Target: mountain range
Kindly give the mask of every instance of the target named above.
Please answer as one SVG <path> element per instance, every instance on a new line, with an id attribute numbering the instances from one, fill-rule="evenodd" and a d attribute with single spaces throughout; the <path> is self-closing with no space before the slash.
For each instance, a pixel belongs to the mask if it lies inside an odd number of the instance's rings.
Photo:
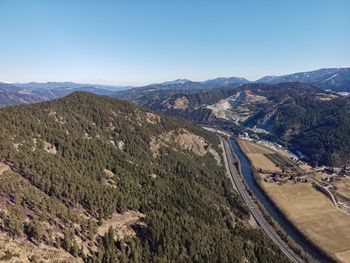
<path id="1" fill-rule="evenodd" d="M 286 75 L 280 76 L 266 76 L 254 82 L 261 83 L 265 83 L 272 84 L 288 82 L 300 82 L 305 83 L 312 84 L 324 90 L 328 90 L 336 92 L 350 92 L 350 67 L 344 67 L 340 68 L 328 68 L 320 69 L 315 71 L 303 72 Z"/>
<path id="2" fill-rule="evenodd" d="M 223 88 L 227 87 L 230 88 L 234 88 L 247 83 L 260 83 L 273 84 L 291 82 L 299 82 L 313 85 L 323 90 L 326 90 L 334 92 L 341 92 L 350 93 L 350 67 L 346 67 L 342 68 L 326 68 L 313 71 L 296 73 L 282 76 L 266 76 L 255 81 L 250 81 L 244 78 L 230 77 L 225 77 L 199 82 L 183 79 L 163 83 L 147 85 L 148 86 L 133 88 L 115 93 L 118 97 L 127 99 L 134 98 L 137 96 L 141 96 L 151 91 L 158 90 L 186 90 Z"/>
<path id="3" fill-rule="evenodd" d="M 347 156 L 350 152 L 350 143 L 346 138 L 349 111 L 347 109 L 349 99 L 346 94 L 349 89 L 350 68 L 330 68 L 298 73 L 282 76 L 268 76 L 253 82 L 240 78 L 220 78 L 199 82 L 182 79 L 135 88 L 126 87 L 122 90 L 115 91 L 117 87 L 94 85 L 87 85 L 68 82 L 59 83 L 55 82 L 19 84 L 0 84 L 0 107 L 15 104 L 26 104 L 63 97 L 75 91 L 86 91 L 97 94 L 128 100 L 153 110 L 203 123 L 219 124 L 228 129 L 239 132 L 256 127 L 265 131 L 269 134 L 269 138 L 293 148 L 309 158 L 312 163 L 316 164 L 339 165 L 348 164 Z M 307 139 L 306 134 L 314 136 L 313 145 Z M 338 134 L 342 140 L 342 144 L 338 139 Z M 267 137 L 266 133 L 259 136 Z"/>
<path id="4" fill-rule="evenodd" d="M 350 92 L 350 67 L 342 68 L 328 68 L 307 72 L 303 72 L 280 76 L 267 76 L 255 81 L 250 81 L 244 78 L 232 77 L 224 77 L 203 81 L 193 81 L 185 79 L 181 79 L 160 83 L 152 84 L 141 87 L 135 87 L 117 86 L 90 84 L 82 84 L 70 82 L 54 82 L 40 83 L 36 82 L 24 83 L 18 83 L 10 84 L 0 83 L 0 107 L 15 104 L 32 103 L 62 97 L 67 95 L 75 91 L 85 91 L 94 93 L 100 95 L 104 95 L 115 96 L 126 99 L 133 98 L 138 95 L 142 95 L 150 91 L 159 90 L 184 90 L 207 89 L 220 88 L 227 87 L 234 88 L 247 83 L 259 83 L 274 84 L 286 82 L 298 82 L 311 84 L 321 89 L 336 92 Z"/>

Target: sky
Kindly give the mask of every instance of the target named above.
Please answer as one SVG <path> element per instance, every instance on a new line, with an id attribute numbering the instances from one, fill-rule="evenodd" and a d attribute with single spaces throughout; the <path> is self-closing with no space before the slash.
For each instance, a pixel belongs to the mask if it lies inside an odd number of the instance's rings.
<path id="1" fill-rule="evenodd" d="M 76 82 L 121 85 L 140 85 L 182 78 L 194 80 L 203 80 L 219 77 L 236 76 L 254 80 L 265 75 L 278 75 L 329 67 L 350 66 L 350 0 L 292 0 L 288 1 L 274 0 L 229 0 L 225 1 L 193 0 L 131 0 L 0 0 L 0 81 L 8 82 L 53 81 L 72 81 Z"/>

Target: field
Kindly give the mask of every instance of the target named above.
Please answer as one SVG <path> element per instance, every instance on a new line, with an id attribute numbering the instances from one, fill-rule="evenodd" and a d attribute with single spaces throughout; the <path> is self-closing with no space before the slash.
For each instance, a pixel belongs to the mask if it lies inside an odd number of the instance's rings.
<path id="1" fill-rule="evenodd" d="M 342 257 L 343 262 L 350 262 L 350 216 L 336 209 L 329 199 L 320 192 L 314 189 L 311 184 L 293 184 L 275 185 L 262 182 L 264 188 L 268 195 L 286 215 L 295 225 L 321 248 L 330 254 L 339 258 Z"/>
<path id="2" fill-rule="evenodd" d="M 261 185 L 267 194 L 271 199 L 285 214 L 289 218 L 293 224 L 309 237 L 312 241 L 325 251 L 342 262 L 350 262 L 350 216 L 337 209 L 325 195 L 313 188 L 312 184 L 306 183 L 287 184 L 279 185 L 266 183 L 262 179 Z M 264 146 L 257 145 L 243 140 L 239 142 L 242 149 L 247 155 L 255 166 L 262 165 L 253 158 L 252 154 L 272 152 L 268 149 L 260 149 Z M 267 161 L 265 169 L 270 169 L 270 165 Z"/>
<path id="3" fill-rule="evenodd" d="M 345 179 L 341 181 L 336 183 L 337 191 L 343 195 L 349 198 L 350 198 L 350 179 L 348 178 Z"/>
<path id="4" fill-rule="evenodd" d="M 243 152 L 247 154 L 273 154 L 274 152 L 266 147 L 265 147 L 261 145 L 244 140 L 238 140 L 239 144 Z"/>
<path id="5" fill-rule="evenodd" d="M 279 172 L 282 170 L 278 167 L 268 158 L 264 155 L 274 154 L 275 153 L 271 150 L 267 148 L 260 145 L 251 143 L 247 141 L 241 140 L 239 140 L 239 144 L 242 150 L 248 157 L 256 168 L 262 168 L 268 170 Z"/>
<path id="6" fill-rule="evenodd" d="M 257 153 L 252 153 L 247 155 L 256 168 L 260 168 L 272 171 L 281 172 L 281 169 L 278 167 L 269 159 L 263 154 Z"/>

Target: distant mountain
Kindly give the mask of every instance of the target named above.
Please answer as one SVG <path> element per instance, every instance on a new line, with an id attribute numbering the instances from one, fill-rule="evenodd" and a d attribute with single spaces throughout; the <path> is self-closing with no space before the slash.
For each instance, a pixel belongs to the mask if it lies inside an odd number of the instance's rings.
<path id="1" fill-rule="evenodd" d="M 201 82 L 208 88 L 219 87 L 226 87 L 226 86 L 249 83 L 250 81 L 244 78 L 230 77 L 220 77 L 222 78 L 217 78 Z"/>
<path id="2" fill-rule="evenodd" d="M 282 76 L 266 76 L 255 81 L 250 81 L 244 78 L 234 77 L 225 77 L 202 81 L 193 81 L 185 79 L 179 79 L 172 81 L 147 85 L 147 86 L 133 88 L 123 91 L 117 91 L 114 96 L 125 99 L 131 100 L 144 95 L 149 92 L 157 90 L 171 90 L 178 92 L 194 90 L 199 90 L 221 88 L 235 88 L 241 85 L 251 83 L 260 83 L 273 84 L 293 82 L 299 82 L 313 85 L 323 90 L 327 90 L 335 92 L 350 92 L 350 68 L 328 68 L 326 69 L 321 69 L 313 71 L 296 73 Z"/>
<path id="3" fill-rule="evenodd" d="M 0 83 L 0 107 L 17 104 L 25 104 L 34 103 L 42 100 L 41 99 L 41 98 L 34 94 L 27 93 L 25 90 L 9 84 Z"/>
<path id="4" fill-rule="evenodd" d="M 249 81 L 243 78 L 230 77 L 228 78 L 218 78 L 210 80 L 199 82 L 195 82 L 190 80 L 184 79 L 180 79 L 172 81 L 154 84 L 149 85 L 141 87 L 138 87 L 123 91 L 118 91 L 113 95 L 116 97 L 128 100 L 133 100 L 137 97 L 147 96 L 147 93 L 155 91 L 159 91 L 160 94 L 164 91 L 169 91 L 170 93 L 185 92 L 189 92 L 197 90 L 203 90 L 217 88 L 227 87 L 234 88 L 246 83 L 249 83 Z"/>
<path id="5" fill-rule="evenodd" d="M 324 90 L 329 90 L 337 92 L 350 92 L 350 67 L 346 67 L 342 68 L 326 68 L 313 71 L 296 73 L 287 75 L 279 76 L 266 76 L 254 82 L 274 84 L 286 82 L 300 82 L 305 83 L 312 84 Z"/>
<path id="6" fill-rule="evenodd" d="M 130 87 L 126 86 L 115 86 L 111 85 L 91 84 L 85 84 L 70 82 L 48 82 L 44 83 L 38 82 L 31 82 L 27 83 L 13 83 L 12 85 L 23 88 L 36 89 L 61 89 L 65 88 L 66 89 L 70 88 L 75 90 L 80 88 L 81 89 L 85 87 L 93 87 L 97 89 L 112 90 L 112 91 L 128 89 Z"/>
<path id="7" fill-rule="evenodd" d="M 110 95 L 114 94 L 117 90 L 121 90 L 126 89 L 129 87 L 124 87 L 104 85 L 99 85 L 81 84 L 69 82 L 51 82 L 43 83 L 32 82 L 28 83 L 22 83 L 12 84 L 0 83 L 0 107 L 9 106 L 7 105 L 26 104 L 33 103 L 63 97 L 73 92 L 78 91 L 84 91 L 93 93 L 99 95 Z"/>
<path id="8" fill-rule="evenodd" d="M 165 82 L 157 84 L 152 84 L 141 88 L 145 88 L 166 89 L 180 89 L 184 90 L 189 89 L 205 89 L 221 87 L 225 87 L 231 85 L 239 85 L 244 84 L 249 82 L 247 79 L 234 77 L 220 77 L 222 78 L 217 78 L 204 81 L 197 81 L 197 82 L 186 79 L 179 79 L 172 81 Z"/>
<path id="9" fill-rule="evenodd" d="M 186 83 L 186 82 L 190 82 L 190 80 L 186 79 L 176 79 L 178 80 L 169 81 L 161 83 L 163 85 L 182 85 Z"/>
<path id="10" fill-rule="evenodd" d="M 181 91 L 202 90 L 220 88 L 235 88 L 241 85 L 249 83 L 261 83 L 274 84 L 288 82 L 298 82 L 311 84 L 325 90 L 329 90 L 335 92 L 350 92 L 350 68 L 327 68 L 313 71 L 296 73 L 282 76 L 266 76 L 256 81 L 250 81 L 244 78 L 234 77 L 224 77 L 201 81 L 193 81 L 186 79 L 180 79 L 138 87 L 117 86 L 92 84 L 84 84 L 69 82 L 52 82 L 40 83 L 36 82 L 8 84 L 1 84 L 3 87 L 3 92 L 10 92 L 10 94 L 3 94 L 0 100 L 0 107 L 6 105 L 28 103 L 52 99 L 65 96 L 75 91 L 85 91 L 94 93 L 100 95 L 107 95 L 129 100 L 133 100 L 137 97 L 141 97 L 147 93 L 157 90 L 170 90 L 174 93 Z M 5 96 L 12 99 L 5 99 Z"/>
<path id="11" fill-rule="evenodd" d="M 85 91 L 100 95 L 106 95 L 120 98 L 128 100 L 134 100 L 138 97 L 142 97 L 151 92 L 156 91 L 160 94 L 164 91 L 168 91 L 172 94 L 181 93 L 190 93 L 196 90 L 205 90 L 221 88 L 233 89 L 239 86 L 250 83 L 259 83 L 274 84 L 292 82 L 298 82 L 311 84 L 321 89 L 336 92 L 350 92 L 350 68 L 329 68 L 312 71 L 296 73 L 282 76 L 266 76 L 256 81 L 250 81 L 244 78 L 234 77 L 225 77 L 202 81 L 193 81 L 186 79 L 180 79 L 138 87 L 115 86 L 90 84 L 84 84 L 69 82 L 53 82 L 41 83 L 35 82 L 11 84 L 2 84 L 2 99 L 0 96 L 0 107 L 13 104 L 29 103 L 57 98 L 65 96 L 75 91 Z M 9 94 L 4 94 L 4 92 L 9 92 Z"/>

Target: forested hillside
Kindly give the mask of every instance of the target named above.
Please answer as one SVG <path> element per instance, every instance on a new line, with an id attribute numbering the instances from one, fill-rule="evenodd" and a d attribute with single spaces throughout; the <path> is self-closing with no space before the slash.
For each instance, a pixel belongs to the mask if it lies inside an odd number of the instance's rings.
<path id="1" fill-rule="evenodd" d="M 0 244 L 4 249 L 0 253 L 0 259 L 21 258 L 25 262 L 37 262 L 54 258 L 60 262 L 120 262 L 258 262 L 287 261 L 277 249 L 259 231 L 251 228 L 247 222 L 248 210 L 231 186 L 225 175 L 218 137 L 197 126 L 175 118 L 155 114 L 130 103 L 80 92 L 57 100 L 37 104 L 7 107 L 0 110 Z"/>
<path id="2" fill-rule="evenodd" d="M 350 140 L 348 135 L 350 132 L 350 101 L 348 97 L 342 97 L 331 93 L 323 92 L 312 86 L 302 84 L 291 83 L 282 85 L 280 83 L 277 90 L 275 86 L 268 86 L 262 89 L 253 87 L 251 90 L 257 95 L 265 97 L 267 101 L 264 107 L 262 107 L 248 119 L 244 123 L 245 126 L 263 128 L 270 132 L 275 136 L 283 141 L 287 142 L 292 150 L 302 152 L 308 159 L 308 161 L 315 165 L 326 165 L 335 166 L 348 165 L 350 162 Z"/>
<path id="3" fill-rule="evenodd" d="M 259 135 L 285 144 L 295 151 L 299 151 L 305 155 L 312 164 L 341 165 L 349 164 L 350 148 L 350 141 L 348 135 L 350 131 L 350 125 L 349 97 L 343 97 L 337 94 L 326 92 L 308 84 L 298 83 L 284 83 L 275 85 L 261 84 L 248 84 L 237 87 L 231 87 L 216 89 L 192 91 L 154 91 L 147 94 L 131 97 L 127 99 L 154 110 L 200 122 L 219 126 L 237 133 L 259 129 L 265 132 Z"/>

